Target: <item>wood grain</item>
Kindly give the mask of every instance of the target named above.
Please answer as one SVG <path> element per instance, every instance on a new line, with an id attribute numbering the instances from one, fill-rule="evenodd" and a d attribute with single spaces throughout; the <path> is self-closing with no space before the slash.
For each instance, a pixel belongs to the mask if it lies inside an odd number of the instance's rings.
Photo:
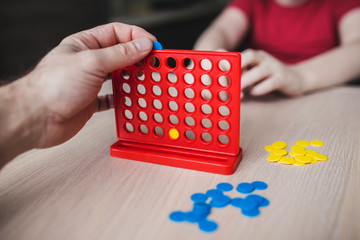
<path id="1" fill-rule="evenodd" d="M 275 95 L 242 101 L 240 144 L 244 151 L 243 159 L 234 175 L 225 176 L 109 157 L 109 146 L 116 141 L 115 123 L 113 111 L 95 114 L 82 131 L 67 143 L 45 150 L 34 150 L 21 155 L 0 171 L 0 239 L 13 239 L 234 239 L 360 239 L 360 103 L 360 88 L 344 86 L 330 89 L 294 99 L 290 99 Z M 191 210 L 190 195 L 196 192 L 204 192 L 220 182 L 229 182 L 235 186 L 241 182 L 250 182 L 256 180 L 265 181 L 270 187 L 259 193 L 270 200 L 270 206 L 261 209 L 260 217 L 252 218 L 244 217 L 238 209 L 228 206 L 222 209 L 214 209 L 208 218 L 218 222 L 219 229 L 210 235 L 200 232 L 195 224 L 173 223 L 167 217 L 174 210 Z M 307 140 L 318 139 L 324 141 L 324 146 L 316 150 L 328 156 L 330 160 L 300 167 L 272 164 L 266 161 L 267 152 L 263 151 L 264 146 L 278 140 L 293 144 L 299 139 Z M 102 92 L 108 92 L 111 85 L 107 84 Z M 230 196 L 239 196 L 233 189 Z"/>

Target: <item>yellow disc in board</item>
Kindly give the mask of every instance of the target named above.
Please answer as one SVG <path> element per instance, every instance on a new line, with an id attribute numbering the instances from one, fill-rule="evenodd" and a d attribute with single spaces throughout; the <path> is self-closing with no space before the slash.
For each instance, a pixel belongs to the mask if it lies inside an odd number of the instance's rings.
<path id="1" fill-rule="evenodd" d="M 275 150 L 273 146 L 271 145 L 266 145 L 264 148 L 265 150 L 269 152 Z"/>
<path id="2" fill-rule="evenodd" d="M 302 146 L 297 145 L 293 145 L 292 147 L 291 145 L 291 150 L 304 150 L 306 149 Z"/>
<path id="3" fill-rule="evenodd" d="M 266 159 L 267 161 L 272 162 L 277 162 L 281 157 L 281 155 L 276 155 L 270 154 Z"/>
<path id="4" fill-rule="evenodd" d="M 300 140 L 296 142 L 296 145 L 300 146 L 305 147 L 309 146 L 309 142 L 302 140 Z"/>
<path id="5" fill-rule="evenodd" d="M 313 147 L 314 146 L 318 147 L 323 146 L 323 142 L 319 140 L 311 140 L 310 143 Z"/>
<path id="6" fill-rule="evenodd" d="M 271 150 L 270 154 L 279 155 L 283 156 L 287 154 L 287 151 L 283 149 L 276 149 L 272 151 Z"/>
<path id="7" fill-rule="evenodd" d="M 318 154 L 320 153 L 316 154 L 315 156 L 312 156 L 316 159 L 320 161 L 324 161 L 328 160 L 327 156 L 326 156 L 322 154 Z"/>
<path id="8" fill-rule="evenodd" d="M 294 161 L 293 165 L 300 166 L 306 165 L 305 164 L 305 163 L 297 161 L 298 160 L 294 160 Z"/>
<path id="9" fill-rule="evenodd" d="M 282 141 L 277 141 L 273 143 L 272 146 L 273 148 L 278 149 L 282 149 L 286 148 L 287 144 L 286 142 Z"/>
<path id="10" fill-rule="evenodd" d="M 295 160 L 293 160 L 295 159 L 290 157 L 285 156 L 281 157 L 281 159 L 277 162 L 290 165 L 293 164 Z"/>
<path id="11" fill-rule="evenodd" d="M 295 155 L 295 160 L 296 160 L 303 163 L 310 163 L 312 162 L 312 158 L 308 156 L 300 155 L 296 156 Z"/>
<path id="12" fill-rule="evenodd" d="M 177 129 L 173 128 L 172 127 L 169 131 L 169 134 L 170 138 L 174 139 L 178 139 L 179 137 L 179 131 Z"/>

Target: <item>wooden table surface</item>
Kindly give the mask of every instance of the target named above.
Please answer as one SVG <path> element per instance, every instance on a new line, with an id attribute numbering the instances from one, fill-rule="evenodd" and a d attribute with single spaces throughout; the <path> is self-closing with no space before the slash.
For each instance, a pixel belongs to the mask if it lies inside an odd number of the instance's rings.
<path id="1" fill-rule="evenodd" d="M 79 134 L 65 144 L 44 150 L 34 150 L 21 155 L 0 171 L 0 239 L 157 239 L 299 239 L 360 239 L 360 87 L 343 86 L 292 99 L 274 95 L 261 98 L 244 100 L 241 111 L 240 144 L 244 151 L 243 158 L 236 172 L 229 176 L 213 174 L 109 157 L 109 146 L 116 141 L 114 113 L 110 111 L 95 114 Z M 235 186 L 241 182 L 251 182 L 260 179 L 268 184 L 268 189 L 257 193 L 269 199 L 270 205 L 262 209 L 259 217 L 251 218 L 243 216 L 238 209 L 231 206 L 213 210 L 208 218 L 218 223 L 218 229 L 211 234 L 201 232 L 195 224 L 171 222 L 168 217 L 171 212 L 177 210 L 187 211 L 192 208 L 191 194 L 214 188 L 221 182 L 228 182 Z M 291 145 L 301 139 L 307 140 L 318 139 L 325 143 L 318 151 L 328 156 L 329 160 L 299 167 L 267 162 L 264 146 L 281 139 Z M 229 195 L 233 197 L 241 195 L 234 190 Z M 107 83 L 102 92 L 109 91 Z"/>

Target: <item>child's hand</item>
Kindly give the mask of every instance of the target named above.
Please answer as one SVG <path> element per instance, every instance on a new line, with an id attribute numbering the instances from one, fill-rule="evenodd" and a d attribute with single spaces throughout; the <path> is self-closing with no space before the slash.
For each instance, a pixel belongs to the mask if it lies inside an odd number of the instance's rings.
<path id="1" fill-rule="evenodd" d="M 242 64 L 241 62 L 242 74 L 241 86 L 242 92 L 245 88 L 252 87 L 250 94 L 254 96 L 260 96 L 276 90 L 290 96 L 295 96 L 303 93 L 303 76 L 293 67 L 285 64 L 276 59 L 264 51 L 248 49 L 242 53 Z"/>

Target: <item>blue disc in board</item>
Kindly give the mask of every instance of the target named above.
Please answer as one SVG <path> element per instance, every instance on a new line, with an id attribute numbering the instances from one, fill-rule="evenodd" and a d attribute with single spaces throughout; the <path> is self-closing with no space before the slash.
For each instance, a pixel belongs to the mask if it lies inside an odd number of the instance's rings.
<path id="1" fill-rule="evenodd" d="M 202 203 L 207 202 L 205 201 L 209 198 L 208 197 L 206 194 L 202 193 L 196 193 L 192 195 L 191 196 L 191 200 L 196 203 Z"/>
<path id="2" fill-rule="evenodd" d="M 241 183 L 237 186 L 236 190 L 240 193 L 246 194 L 250 193 L 254 190 L 254 186 L 250 183 L 243 182 L 245 183 Z"/>
<path id="3" fill-rule="evenodd" d="M 180 222 L 185 221 L 185 213 L 180 211 L 174 211 L 176 212 L 172 212 L 169 216 L 169 219 L 175 222 Z"/>
<path id="4" fill-rule="evenodd" d="M 216 222 L 211 221 L 207 220 L 204 220 L 199 222 L 199 229 L 205 232 L 212 232 L 216 230 L 218 226 Z"/>
<path id="5" fill-rule="evenodd" d="M 252 183 L 253 187 L 254 185 L 255 190 L 264 190 L 268 187 L 266 183 L 261 181 L 255 181 L 253 182 Z"/>
<path id="6" fill-rule="evenodd" d="M 258 205 L 258 207 L 265 207 L 269 205 L 269 200 L 261 196 L 254 194 L 250 194 L 252 195 L 249 195 L 245 198 L 248 199 L 252 199 L 256 201 Z"/>
<path id="7" fill-rule="evenodd" d="M 230 191 L 234 188 L 233 187 L 230 183 L 219 183 L 216 187 L 217 190 L 224 192 Z"/>
<path id="8" fill-rule="evenodd" d="M 153 41 L 153 50 L 163 50 L 163 48 L 161 44 L 157 41 Z"/>
<path id="9" fill-rule="evenodd" d="M 255 217 L 259 215 L 260 213 L 259 209 L 255 208 L 255 209 L 247 211 L 242 209 L 241 211 L 243 215 L 250 217 Z"/>

